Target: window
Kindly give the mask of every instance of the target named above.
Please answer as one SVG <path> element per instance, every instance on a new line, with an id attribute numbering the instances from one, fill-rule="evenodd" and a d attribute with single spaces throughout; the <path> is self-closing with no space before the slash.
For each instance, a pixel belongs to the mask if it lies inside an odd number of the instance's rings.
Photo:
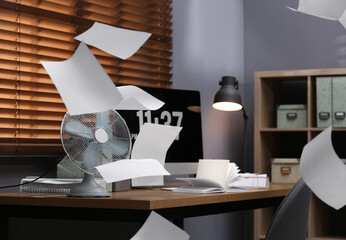
<path id="1" fill-rule="evenodd" d="M 95 21 L 119 27 L 153 33 L 150 39 L 141 47 L 137 53 L 127 60 L 119 59 L 93 47 L 89 46 L 115 84 L 129 84 L 154 87 L 169 88 L 171 84 L 171 56 L 172 52 L 171 25 L 171 0 L 162 0 L 17 0 L 0 1 L 0 154 L 58 154 L 63 153 L 60 138 L 60 125 L 66 109 L 55 87 L 39 61 L 62 61 L 71 57 L 79 43 L 74 37 L 90 28 Z"/>

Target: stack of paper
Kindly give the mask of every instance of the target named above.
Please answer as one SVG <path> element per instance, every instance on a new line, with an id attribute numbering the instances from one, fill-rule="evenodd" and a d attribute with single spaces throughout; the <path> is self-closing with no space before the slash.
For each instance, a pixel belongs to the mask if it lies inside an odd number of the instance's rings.
<path id="1" fill-rule="evenodd" d="M 237 181 L 230 184 L 230 187 L 249 188 L 265 188 L 269 187 L 269 179 L 267 175 L 268 174 L 261 174 L 247 173 L 243 173 L 245 174 L 240 174 L 240 178 Z"/>

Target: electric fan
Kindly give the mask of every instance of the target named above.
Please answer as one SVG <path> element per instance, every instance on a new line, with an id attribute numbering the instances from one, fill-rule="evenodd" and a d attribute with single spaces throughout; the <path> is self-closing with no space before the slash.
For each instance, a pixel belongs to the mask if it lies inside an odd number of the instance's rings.
<path id="1" fill-rule="evenodd" d="M 103 112 L 91 113 L 76 115 L 71 115 L 67 112 L 64 117 L 61 126 L 61 138 L 63 147 L 70 160 L 79 168 L 84 172 L 84 177 L 82 182 L 72 188 L 68 196 L 81 197 L 106 197 L 111 195 L 105 189 L 96 183 L 94 177 L 100 177 L 99 173 L 95 167 L 101 165 L 123 159 L 129 158 L 131 150 L 131 139 L 129 130 L 123 118 L 114 110 L 109 110 Z"/>

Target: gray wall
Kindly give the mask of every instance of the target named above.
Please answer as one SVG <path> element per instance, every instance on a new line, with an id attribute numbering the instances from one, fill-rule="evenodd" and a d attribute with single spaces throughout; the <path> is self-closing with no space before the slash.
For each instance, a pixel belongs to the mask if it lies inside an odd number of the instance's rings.
<path id="1" fill-rule="evenodd" d="M 244 68 L 243 25 L 243 0 L 173 0 L 173 88 L 199 90 L 201 94 L 203 141 L 204 158 L 224 158 L 239 163 L 241 158 L 242 134 L 242 127 L 243 121 L 241 112 L 221 112 L 212 108 L 213 98 L 219 87 L 218 83 L 223 75 L 234 75 L 240 82 L 240 91 L 244 94 L 243 81 Z M 230 239 L 244 239 L 243 223 L 245 218 L 244 211 L 240 213 L 217 215 L 189 219 L 185 220 L 186 230 L 191 235 L 191 240 Z"/>

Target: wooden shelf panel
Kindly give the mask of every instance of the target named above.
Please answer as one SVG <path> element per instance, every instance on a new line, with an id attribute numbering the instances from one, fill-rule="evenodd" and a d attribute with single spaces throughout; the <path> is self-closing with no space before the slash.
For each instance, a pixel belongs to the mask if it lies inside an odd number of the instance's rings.
<path id="1" fill-rule="evenodd" d="M 307 128 L 260 128 L 259 131 L 262 132 L 306 132 L 310 130 Z"/>
<path id="2" fill-rule="evenodd" d="M 316 135 L 325 130 L 325 128 L 259 128 L 258 132 L 310 132 Z M 332 131 L 335 132 L 345 132 L 346 130 L 346 128 L 332 128 Z"/>
<path id="3" fill-rule="evenodd" d="M 323 69 L 312 69 L 292 70 L 288 70 L 268 71 L 261 71 L 255 72 L 255 77 L 259 76 L 263 78 L 294 78 L 298 77 L 317 76 L 331 76 L 342 75 L 346 75 L 346 69 L 344 68 L 327 68 Z"/>

